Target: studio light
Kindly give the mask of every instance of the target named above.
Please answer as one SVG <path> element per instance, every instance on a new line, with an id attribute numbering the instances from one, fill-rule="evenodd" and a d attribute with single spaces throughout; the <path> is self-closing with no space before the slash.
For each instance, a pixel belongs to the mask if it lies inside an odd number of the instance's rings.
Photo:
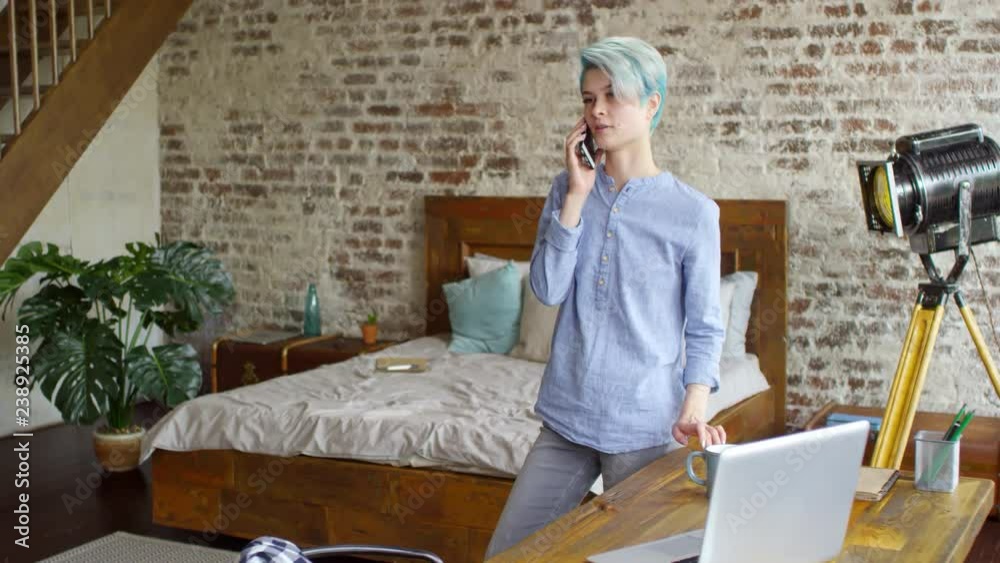
<path id="1" fill-rule="evenodd" d="M 911 249 L 918 254 L 931 281 L 920 284 L 906 337 L 894 377 L 881 427 L 869 466 L 900 468 L 948 297 L 953 296 L 996 393 L 1000 398 L 1000 375 L 974 317 L 963 296 L 958 282 L 975 244 L 1000 240 L 1000 149 L 992 139 L 985 137 L 979 125 L 970 124 L 897 138 L 892 154 L 885 161 L 857 163 L 868 230 L 908 237 Z M 946 250 L 954 250 L 955 261 L 947 277 L 941 275 L 931 255 Z"/>
<path id="2" fill-rule="evenodd" d="M 857 163 L 868 230 L 908 236 L 912 250 L 921 255 L 959 248 L 963 213 L 969 214 L 966 232 L 969 244 L 1000 240 L 1000 224 L 996 218 L 1000 213 L 1000 149 L 992 139 L 984 136 L 980 125 L 970 124 L 901 137 L 896 140 L 895 149 L 886 161 Z"/>

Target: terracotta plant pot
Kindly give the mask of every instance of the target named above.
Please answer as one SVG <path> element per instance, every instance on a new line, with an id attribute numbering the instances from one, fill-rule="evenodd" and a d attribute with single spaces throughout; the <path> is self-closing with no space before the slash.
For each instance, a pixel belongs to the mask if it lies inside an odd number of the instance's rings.
<path id="1" fill-rule="evenodd" d="M 361 327 L 363 338 L 363 343 L 370 345 L 375 344 L 377 340 L 377 325 L 369 324 L 362 324 Z"/>
<path id="2" fill-rule="evenodd" d="M 107 470 L 113 472 L 123 472 L 132 470 L 139 466 L 142 441 L 146 431 L 142 427 L 137 431 L 125 434 L 94 432 L 94 446 L 98 461 Z"/>

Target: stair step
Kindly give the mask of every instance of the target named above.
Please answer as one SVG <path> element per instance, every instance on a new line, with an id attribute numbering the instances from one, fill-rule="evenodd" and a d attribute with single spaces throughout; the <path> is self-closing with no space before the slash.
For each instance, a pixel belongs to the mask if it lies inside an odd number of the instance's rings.
<path id="1" fill-rule="evenodd" d="M 8 150 L 9 144 L 16 136 L 12 134 L 0 134 L 0 157 L 6 154 Z"/>
<path id="2" fill-rule="evenodd" d="M 9 86 L 5 85 L 0 87 L 0 99 L 9 99 L 13 97 L 13 88 Z M 31 96 L 33 92 L 32 86 L 21 86 L 19 94 L 22 98 L 26 96 Z M 54 86 L 47 84 L 40 84 L 39 87 L 40 94 L 43 95 Z"/>
<path id="3" fill-rule="evenodd" d="M 51 55 L 51 42 L 46 39 L 39 38 L 39 56 Z M 60 53 L 68 53 L 71 45 L 70 40 L 60 40 L 56 42 Z M 31 53 L 31 48 L 30 43 L 22 41 L 18 43 L 17 47 L 18 53 Z M 9 43 L 0 44 L 0 54 L 9 56 L 10 52 L 10 47 Z M 89 41 L 89 39 L 77 39 L 77 47 L 78 51 L 84 47 Z"/>
<path id="4" fill-rule="evenodd" d="M 75 5 L 75 13 L 86 15 L 88 6 L 88 0 L 76 0 Z M 27 0 L 17 0 L 15 4 L 17 13 L 29 13 L 30 9 Z M 105 12 L 105 0 L 93 0 L 94 11 L 95 15 L 99 13 L 102 14 Z M 61 0 L 57 2 L 57 12 L 61 14 L 69 13 L 68 2 Z M 40 12 L 48 9 L 48 3 L 43 0 L 37 0 L 36 10 Z M 117 0 L 112 1 L 112 11 L 119 7 L 121 3 Z"/>

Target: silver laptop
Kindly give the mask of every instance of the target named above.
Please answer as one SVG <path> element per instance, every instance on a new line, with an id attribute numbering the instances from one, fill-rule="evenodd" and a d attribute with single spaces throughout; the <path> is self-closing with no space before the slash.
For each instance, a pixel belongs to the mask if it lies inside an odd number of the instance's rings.
<path id="1" fill-rule="evenodd" d="M 740 445 L 723 450 L 720 455 L 705 529 L 590 556 L 587 560 L 593 563 L 671 563 L 676 562 L 721 563 L 741 562 L 800 563 L 825 561 L 838 557 L 844 541 L 870 425 L 867 420 L 849 423 Z"/>

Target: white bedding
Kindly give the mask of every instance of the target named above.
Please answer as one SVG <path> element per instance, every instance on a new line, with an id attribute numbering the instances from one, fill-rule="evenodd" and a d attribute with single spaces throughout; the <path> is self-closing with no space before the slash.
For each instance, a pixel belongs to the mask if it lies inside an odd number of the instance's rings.
<path id="1" fill-rule="evenodd" d="M 436 466 L 453 471 L 515 477 L 540 429 L 541 421 L 532 411 L 545 364 L 494 354 L 453 354 L 447 350 L 448 333 L 408 341 L 374 353 L 230 391 L 207 395 L 185 402 L 161 419 L 147 434 L 143 444 L 143 461 L 156 449 L 183 451 L 206 449 L 227 449 L 280 456 L 304 455 L 353 459 L 399 466 Z M 723 358 L 720 390 L 709 398 L 708 417 L 769 387 L 754 355 L 739 358 Z M 416 374 L 392 374 L 374 371 L 375 356 L 416 356 L 430 358 L 430 371 Z M 599 494 L 604 490 L 600 478 L 591 490 Z"/>

